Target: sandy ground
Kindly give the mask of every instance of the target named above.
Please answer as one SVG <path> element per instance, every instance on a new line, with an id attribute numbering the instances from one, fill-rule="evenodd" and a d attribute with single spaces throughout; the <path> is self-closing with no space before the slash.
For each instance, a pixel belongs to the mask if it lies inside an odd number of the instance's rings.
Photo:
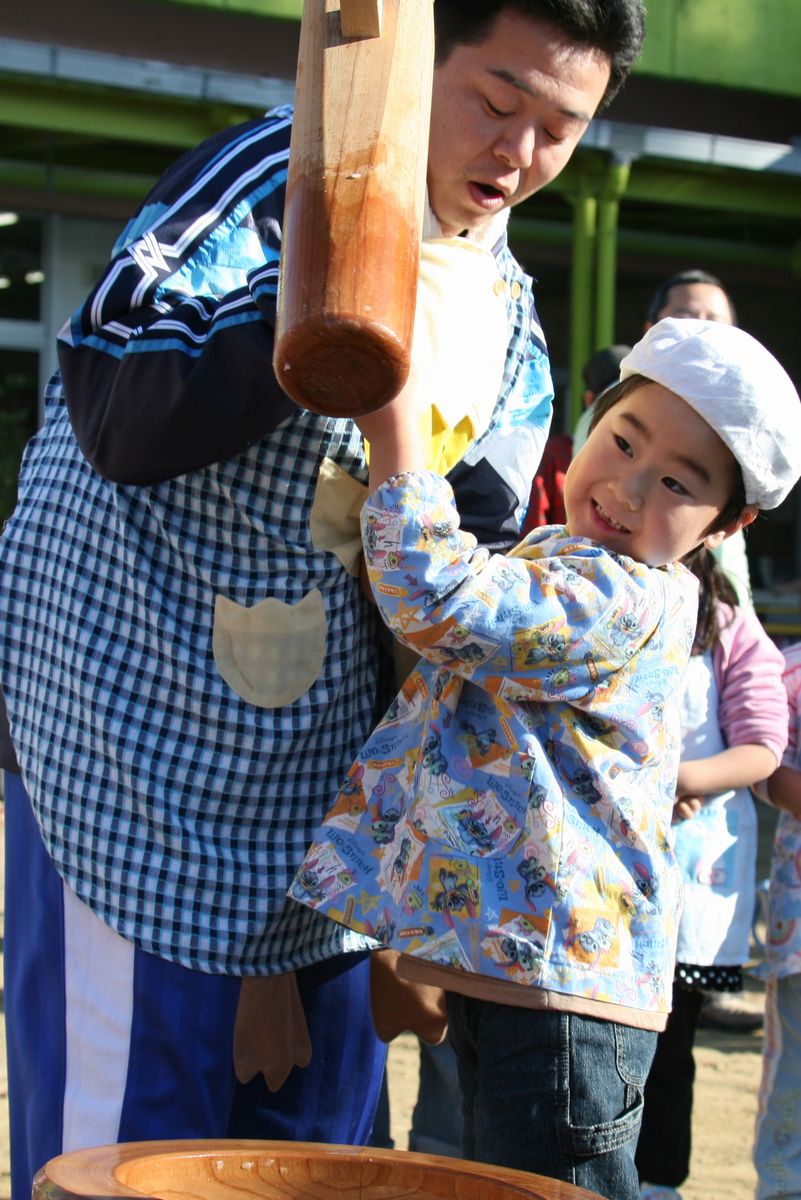
<path id="1" fill-rule="evenodd" d="M 693 1133 L 693 1157 L 691 1177 L 682 1188 L 683 1200 L 752 1200 L 756 1181 L 750 1157 L 761 1061 L 762 1033 L 726 1033 L 702 1029 L 696 1047 L 697 1073 Z M 392 1136 L 398 1149 L 406 1149 L 411 1113 L 416 1093 L 418 1056 L 416 1039 L 404 1035 L 390 1046 L 389 1077 Z M 7 1085 L 4 1039 L 0 1039 L 0 1200 L 7 1200 L 10 1195 L 8 1160 Z M 762 813 L 758 878 L 767 875 L 772 824 L 771 814 Z M 747 985 L 748 1002 L 759 1008 L 764 1000 L 761 986 L 750 981 Z M 2 809 L 0 805 L 0 831 L 2 827 Z M 0 886 L 0 907 L 4 892 Z M 3 858 L 0 853 L 0 877 Z"/>

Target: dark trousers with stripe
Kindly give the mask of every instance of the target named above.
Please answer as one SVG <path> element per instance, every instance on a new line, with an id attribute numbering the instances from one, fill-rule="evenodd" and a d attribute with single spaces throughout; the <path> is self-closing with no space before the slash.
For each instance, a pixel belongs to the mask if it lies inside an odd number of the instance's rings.
<path id="1" fill-rule="evenodd" d="M 67 1150 L 117 1141 L 232 1137 L 365 1144 L 370 1136 L 387 1050 L 375 1035 L 370 1014 L 368 955 L 354 953 L 298 971 L 298 982 L 313 1046 L 312 1062 L 306 1069 L 294 1068 L 281 1090 L 271 1094 L 260 1076 L 247 1085 L 237 1084 L 232 1067 L 232 1043 L 240 979 L 197 973 L 134 948 L 100 922 L 64 885 L 47 855 L 20 777 L 5 773 L 6 875 L 4 964 L 13 1200 L 29 1200 L 33 1175 L 50 1158 Z"/>

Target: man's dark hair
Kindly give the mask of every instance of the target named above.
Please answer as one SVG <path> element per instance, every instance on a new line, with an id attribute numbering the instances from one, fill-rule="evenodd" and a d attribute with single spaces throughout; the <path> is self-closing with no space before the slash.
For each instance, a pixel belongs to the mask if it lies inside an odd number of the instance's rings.
<path id="1" fill-rule="evenodd" d="M 641 51 L 645 33 L 645 11 L 641 0 L 434 0 L 436 62 L 443 63 L 458 44 L 477 44 L 488 36 L 495 21 L 505 10 L 553 25 L 579 44 L 597 49 L 609 58 L 611 66 L 610 79 L 599 110 L 607 105 L 621 88 Z"/>
<path id="2" fill-rule="evenodd" d="M 725 295 L 729 305 L 733 325 L 738 324 L 734 305 L 730 295 L 721 281 L 715 276 L 705 271 L 698 269 L 689 269 L 675 274 L 661 283 L 653 295 L 647 308 L 645 320 L 653 324 L 657 321 L 658 315 L 668 302 L 669 294 L 674 287 L 685 285 L 698 284 L 710 285 L 720 289 Z"/>

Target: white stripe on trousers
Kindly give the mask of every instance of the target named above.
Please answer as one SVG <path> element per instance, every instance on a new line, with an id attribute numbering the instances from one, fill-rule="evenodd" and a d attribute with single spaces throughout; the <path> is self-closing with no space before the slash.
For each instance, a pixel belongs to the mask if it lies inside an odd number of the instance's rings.
<path id="1" fill-rule="evenodd" d="M 65 885 L 64 902 L 66 1076 L 63 1116 L 63 1152 L 117 1142 L 127 1077 L 133 1009 L 134 946 L 106 925 Z"/>

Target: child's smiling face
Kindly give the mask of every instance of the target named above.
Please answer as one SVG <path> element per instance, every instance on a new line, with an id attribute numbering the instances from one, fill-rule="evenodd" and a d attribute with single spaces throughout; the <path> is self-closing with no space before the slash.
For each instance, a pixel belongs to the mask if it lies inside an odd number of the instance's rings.
<path id="1" fill-rule="evenodd" d="M 713 428 L 677 394 L 650 380 L 624 396 L 600 420 L 570 466 L 565 483 L 566 526 L 571 535 L 590 538 L 613 551 L 655 567 L 682 558 L 701 542 L 713 549 L 728 534 L 753 520 L 758 510 L 751 505 L 722 530 L 717 523 L 734 490 L 737 466 L 733 456 Z"/>

